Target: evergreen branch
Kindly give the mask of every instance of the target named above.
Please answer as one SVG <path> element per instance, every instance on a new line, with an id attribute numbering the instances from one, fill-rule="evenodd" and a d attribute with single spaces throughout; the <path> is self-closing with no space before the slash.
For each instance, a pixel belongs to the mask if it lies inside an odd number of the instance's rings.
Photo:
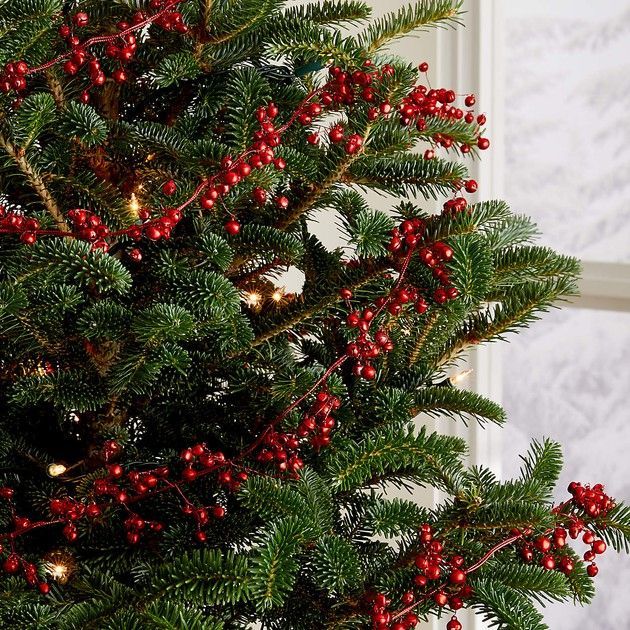
<path id="1" fill-rule="evenodd" d="M 457 22 L 457 15 L 462 3 L 461 1 L 447 0 L 421 0 L 414 4 L 405 6 L 400 9 L 372 22 L 365 32 L 357 37 L 369 55 L 381 49 L 394 40 L 400 38 L 424 27 L 441 25 L 441 23 L 451 24 Z"/>
<path id="2" fill-rule="evenodd" d="M 366 156 L 356 162 L 352 165 L 344 179 L 348 182 L 367 188 L 379 190 L 394 195 L 405 196 L 419 193 L 426 198 L 436 198 L 441 194 L 448 194 L 458 189 L 468 173 L 463 165 L 438 159 L 427 160 L 421 155 L 406 155 L 381 157 Z"/>
<path id="3" fill-rule="evenodd" d="M 412 411 L 413 416 L 423 413 L 427 413 L 431 415 L 439 415 L 444 414 L 464 419 L 471 417 L 481 423 L 488 420 L 497 424 L 503 424 L 506 420 L 505 411 L 498 405 L 492 401 L 476 393 L 447 386 L 435 386 L 423 388 L 414 393 L 414 407 Z"/>
<path id="4" fill-rule="evenodd" d="M 25 152 L 14 146 L 0 131 L 0 145 L 15 163 L 20 171 L 38 195 L 47 211 L 53 218 L 58 229 L 65 232 L 69 232 L 69 228 L 65 221 L 63 215 L 56 202 L 48 190 L 42 178 L 31 165 L 26 158 Z"/>
<path id="5" fill-rule="evenodd" d="M 381 478 L 391 473 L 396 473 L 398 478 L 407 476 L 418 483 L 430 483 L 451 492 L 456 493 L 458 485 L 456 477 L 462 467 L 459 458 L 465 453 L 466 447 L 463 441 L 434 433 L 427 435 L 424 426 L 417 435 L 410 429 L 382 429 L 368 434 L 357 444 L 345 442 L 343 449 L 336 450 L 328 457 L 326 466 L 332 482 L 340 490 L 347 491 L 378 483 Z"/>
<path id="6" fill-rule="evenodd" d="M 477 578 L 474 582 L 474 608 L 479 609 L 483 614 L 483 619 L 493 628 L 500 630 L 549 630 L 547 625 L 543 623 L 543 617 L 526 597 L 517 591 L 491 578 Z"/>
<path id="7" fill-rule="evenodd" d="M 147 597 L 149 601 L 157 601 L 165 597 L 198 603 L 206 606 L 247 601 L 251 598 L 252 581 L 247 557 L 229 552 L 224 553 L 214 549 L 202 549 L 185 553 L 173 561 L 147 567 L 140 575 L 147 588 Z"/>
<path id="8" fill-rule="evenodd" d="M 410 367 L 417 363 L 428 338 L 433 328 L 439 319 L 439 311 L 436 309 L 431 312 L 426 319 L 422 328 L 421 332 L 417 337 L 414 343 L 411 353 L 409 354 L 408 365 Z"/>

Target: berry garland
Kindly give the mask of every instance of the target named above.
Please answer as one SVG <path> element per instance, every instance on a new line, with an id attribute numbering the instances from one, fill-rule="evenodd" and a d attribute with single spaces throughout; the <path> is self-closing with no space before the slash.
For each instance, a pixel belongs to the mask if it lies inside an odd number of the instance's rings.
<path id="1" fill-rule="evenodd" d="M 163 523 L 145 520 L 130 506 L 164 491 L 179 495 L 183 512 L 196 522 L 195 538 L 201 543 L 207 538 L 203 529 L 211 518 L 224 518 L 226 509 L 223 505 L 195 506 L 186 495 L 183 487 L 206 475 L 215 474 L 218 485 L 234 493 L 251 473 L 268 474 L 244 465 L 250 455 L 261 464 L 271 464 L 278 474 L 295 474 L 304 466 L 299 450 L 307 438 L 316 451 L 328 445 L 335 421 L 331 414 L 342 402 L 327 390 L 328 378 L 347 361 L 353 362 L 353 374 L 370 381 L 378 375 L 373 361 L 394 346 L 384 327 L 371 331 L 385 310 L 394 318 L 411 306 L 419 313 L 426 313 L 432 301 L 439 305 L 458 297 L 457 289 L 450 284 L 447 266 L 454 253 L 447 243 L 426 241 L 427 222 L 417 218 L 405 220 L 392 231 L 389 250 L 398 278 L 390 292 L 368 307 L 351 311 L 345 324 L 358 332 L 356 338 L 307 392 L 271 421 L 250 446 L 232 460 L 200 443 L 181 452 L 184 468 L 175 479 L 169 465 L 147 470 L 127 470 L 112 460 L 120 456 L 121 446 L 111 439 L 103 445 L 101 456 L 107 474 L 93 483 L 93 498 L 85 503 L 71 497 L 51 499 L 49 506 L 53 519 L 33 522 L 15 512 L 13 488 L 0 488 L 0 498 L 9 502 L 13 513 L 14 530 L 0 535 L 11 546 L 2 566 L 7 573 L 20 574 L 43 593 L 49 592 L 49 584 L 38 579 L 36 566 L 16 552 L 14 540 L 38 528 L 59 525 L 69 543 L 78 537 L 77 522 L 83 519 L 98 520 L 107 511 L 122 505 L 127 514 L 124 523 L 128 543 L 137 545 L 145 533 L 163 531 Z M 330 78 L 323 86 L 307 95 L 283 126 L 276 126 L 279 109 L 273 102 L 256 111 L 260 128 L 254 135 L 254 143 L 239 156 L 223 158 L 219 171 L 201 181 L 187 201 L 176 207 L 139 210 L 140 224 L 113 232 L 98 215 L 87 209 L 77 208 L 66 213 L 71 223 L 68 230 L 42 229 L 38 221 L 0 207 L 0 233 L 17 235 L 24 244 L 33 245 L 40 236 L 81 239 L 92 244 L 92 248 L 106 252 L 113 238 L 127 236 L 136 241 L 168 239 L 187 207 L 197 201 L 204 210 L 211 211 L 230 191 L 257 170 L 272 166 L 280 171 L 286 168 L 285 160 L 275 154 L 285 132 L 296 123 L 310 127 L 315 119 L 346 104 L 369 103 L 368 119 L 372 121 L 395 114 L 388 100 L 380 100 L 379 86 L 396 72 L 390 64 L 377 68 L 368 60 L 362 69 L 348 72 L 338 67 L 330 68 Z M 124 65 L 133 60 L 137 46 L 134 32 L 152 24 L 184 34 L 187 30 L 180 13 L 172 9 L 184 0 L 151 0 L 152 16 L 138 11 L 130 23 L 118 23 L 118 34 L 93 37 L 81 42 L 69 24 L 60 27 L 60 34 L 68 43 L 69 51 L 42 65 L 30 69 L 22 60 L 8 64 L 0 80 L 1 91 L 15 90 L 19 96 L 16 107 L 27 88 L 26 78 L 63 62 L 66 74 L 74 76 L 86 67 L 91 83 L 79 99 L 88 103 L 90 89 L 104 84 L 106 78 L 98 58 L 90 51 L 95 45 L 106 44 L 105 54 L 121 63 L 111 78 L 120 83 L 128 80 Z M 455 107 L 455 92 L 416 85 L 398 109 L 401 124 L 425 131 L 430 117 L 478 123 L 477 146 L 484 151 L 490 144 L 480 133 L 486 117 Z M 441 284 L 431 295 L 406 281 L 407 270 L 415 254 Z M 353 156 L 362 150 L 365 139 L 358 134 L 347 134 L 343 126 L 338 123 L 327 131 L 330 144 L 343 144 L 346 153 Z M 277 430 L 287 416 L 314 394 L 314 400 L 294 434 Z M 425 159 L 434 159 L 436 147 L 452 148 L 453 138 L 443 133 L 433 134 L 433 147 L 425 152 Z M 444 214 L 465 211 L 468 202 L 461 195 L 444 203 Z M 269 202 L 268 192 L 258 186 L 252 190 L 252 201 L 261 207 Z M 229 235 L 238 235 L 242 226 L 233 215 L 223 226 Z M 72 21 L 77 30 L 88 25 L 89 15 L 77 12 Z M 172 197 L 177 191 L 177 183 L 171 179 L 162 185 L 162 194 Z M 281 195 L 272 201 L 278 209 L 288 209 L 291 200 Z M 310 145 L 320 145 L 321 134 L 312 132 L 305 138 Z M 460 182 L 468 194 L 477 191 L 475 180 Z M 351 310 L 351 289 L 342 289 L 340 296 Z M 128 254 L 136 263 L 142 260 L 142 251 L 134 247 Z M 473 95 L 465 98 L 466 108 L 475 104 Z M 462 144 L 461 153 L 468 153 L 472 147 Z M 428 71 L 428 64 L 422 63 L 421 72 Z"/>
<path id="2" fill-rule="evenodd" d="M 583 532 L 582 541 L 592 548 L 583 554 L 584 560 L 588 562 L 587 573 L 592 578 L 599 572 L 593 559 L 606 551 L 606 543 L 585 526 L 585 519 L 604 518 L 615 505 L 614 500 L 606 494 L 601 483 L 591 487 L 573 481 L 568 488 L 573 498 L 552 509 L 557 525 L 540 536 L 535 536 L 531 528 L 514 529 L 508 537 L 493 546 L 477 561 L 466 567 L 467 559 L 447 548 L 444 542 L 437 537 L 433 527 L 429 524 L 422 525 L 419 531 L 418 550 L 412 561 L 418 572 L 413 576 L 413 586 L 402 595 L 399 610 L 389 610 L 392 602 L 384 593 L 368 593 L 364 599 L 371 618 L 373 630 L 409 630 L 417 625 L 419 618 L 413 611 L 430 599 L 439 608 L 449 608 L 456 613 L 475 592 L 467 582 L 468 575 L 476 571 L 490 560 L 500 550 L 512 547 L 526 564 L 535 561 L 545 570 L 557 570 L 569 576 L 574 569 L 574 562 L 566 547 L 567 528 L 570 538 L 575 539 Z M 455 614 L 446 625 L 447 630 L 462 630 L 462 626 Z"/>
<path id="3" fill-rule="evenodd" d="M 272 166 L 278 170 L 284 170 L 287 164 L 283 157 L 276 156 L 276 149 L 282 144 L 282 135 L 296 123 L 306 126 L 342 105 L 352 105 L 362 101 L 374 105 L 367 111 L 371 122 L 382 116 L 387 118 L 395 112 L 387 100 L 379 101 L 378 88 L 385 78 L 395 75 L 395 69 L 387 63 L 379 69 L 366 60 L 364 68 L 350 73 L 334 66 L 330 70 L 331 78 L 324 86 L 308 94 L 286 122 L 277 128 L 274 122 L 280 112 L 274 102 L 258 109 L 257 116 L 260 128 L 254 135 L 254 143 L 237 157 L 228 156 L 222 159 L 219 171 L 202 180 L 191 195 L 177 207 L 154 209 L 142 208 L 139 213 L 140 223 L 114 232 L 96 215 L 88 209 L 75 209 L 67 212 L 71 223 L 69 230 L 55 229 L 41 229 L 37 219 L 28 219 L 18 212 L 8 212 L 0 205 L 0 233 L 16 233 L 25 244 L 33 245 L 40 236 L 72 237 L 91 243 L 93 248 L 105 251 L 109 249 L 111 239 L 124 236 L 138 242 L 144 237 L 152 241 L 170 238 L 173 228 L 182 220 L 184 210 L 197 201 L 203 210 L 211 211 L 236 187 L 258 170 Z M 452 90 L 430 89 L 423 85 L 416 85 L 397 110 L 402 125 L 410 126 L 413 122 L 420 131 L 426 130 L 428 118 L 474 121 L 474 114 L 453 106 L 456 96 Z M 362 150 L 364 140 L 359 134 L 347 134 L 342 125 L 336 124 L 328 131 L 331 144 L 345 143 L 345 150 L 350 156 Z M 170 2 L 158 13 L 120 32 L 126 34 L 148 23 L 160 23 L 174 3 Z M 260 206 L 267 204 L 270 196 L 263 188 L 255 187 L 252 192 L 252 201 Z M 453 138 L 442 132 L 433 135 L 433 144 L 449 149 L 453 144 Z M 241 231 L 241 224 L 232 214 L 223 227 L 233 237 Z M 477 144 L 480 149 L 488 149 L 489 141 L 481 136 L 481 127 L 486 118 L 481 114 L 477 119 Z M 177 182 L 169 180 L 161 186 L 164 196 L 173 196 L 177 190 Z M 447 202 L 449 210 L 461 211 L 467 205 L 461 196 Z M 121 35 L 90 38 L 81 50 Z M 287 209 L 291 202 L 286 196 L 279 196 L 273 200 L 278 209 Z M 459 184 L 469 193 L 477 191 L 477 183 L 472 179 Z M 128 254 L 135 263 L 142 260 L 142 251 L 134 247 Z M 64 55 L 27 72 L 37 72 L 64 59 Z M 320 143 L 320 134 L 310 133 L 306 141 L 316 145 Z M 14 70 L 24 62 L 15 62 L 6 66 Z M 432 159 L 436 152 L 431 148 L 424 158 Z M 464 153 L 470 152 L 470 146 L 464 144 L 459 149 Z"/>

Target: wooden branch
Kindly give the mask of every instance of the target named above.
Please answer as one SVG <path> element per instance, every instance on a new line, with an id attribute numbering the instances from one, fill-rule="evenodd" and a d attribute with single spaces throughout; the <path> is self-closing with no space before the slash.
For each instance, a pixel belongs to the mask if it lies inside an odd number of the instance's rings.
<path id="1" fill-rule="evenodd" d="M 50 69 L 45 72 L 45 77 L 54 101 L 58 108 L 59 109 L 65 109 L 65 97 L 61 83 L 55 73 Z"/>
<path id="2" fill-rule="evenodd" d="M 39 196 L 46 209 L 55 221 L 57 229 L 67 232 L 71 231 L 70 230 L 64 219 L 64 217 L 56 202 L 49 191 L 40 175 L 36 172 L 25 157 L 25 152 L 11 142 L 0 132 L 0 145 L 13 160 L 28 182 Z"/>

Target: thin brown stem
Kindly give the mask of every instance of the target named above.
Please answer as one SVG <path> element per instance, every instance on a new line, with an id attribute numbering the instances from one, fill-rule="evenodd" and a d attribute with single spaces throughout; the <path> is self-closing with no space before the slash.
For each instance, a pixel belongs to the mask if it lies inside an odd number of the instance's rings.
<path id="1" fill-rule="evenodd" d="M 62 213 L 53 197 L 41 177 L 33 168 L 26 158 L 25 152 L 10 141 L 0 132 L 0 147 L 2 147 L 15 163 L 28 182 L 38 195 L 49 214 L 52 216 L 58 229 L 64 232 L 69 232 L 69 228 L 65 221 Z"/>

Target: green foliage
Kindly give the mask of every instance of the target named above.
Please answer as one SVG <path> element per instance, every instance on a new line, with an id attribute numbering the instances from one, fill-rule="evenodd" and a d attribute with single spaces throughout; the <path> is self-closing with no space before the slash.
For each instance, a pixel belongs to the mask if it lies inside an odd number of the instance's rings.
<path id="1" fill-rule="evenodd" d="M 408 428 L 375 431 L 366 435 L 363 439 L 355 443 L 345 443 L 342 448 L 334 449 L 328 458 L 327 469 L 335 487 L 345 491 L 380 483 L 382 479 L 392 478 L 409 479 L 417 483 L 430 484 L 448 491 L 453 489 L 453 477 L 461 465 L 458 458 L 464 455 L 466 447 L 462 440 L 433 433 L 428 434 L 423 427 L 418 433 Z"/>
<path id="2" fill-rule="evenodd" d="M 56 109 L 54 101 L 51 95 L 44 93 L 36 93 L 26 98 L 21 105 L 15 118 L 15 122 L 13 126 L 13 139 L 22 149 L 27 149 L 39 136 L 56 119 Z"/>
<path id="3" fill-rule="evenodd" d="M 147 593 L 150 598 L 156 601 L 166 597 L 171 601 L 183 600 L 208 606 L 219 602 L 234 603 L 247 600 L 251 597 L 250 592 L 251 584 L 248 575 L 248 562 L 246 557 L 228 552 L 224 554 L 217 550 L 196 550 L 184 554 L 172 562 L 148 566 L 139 573 L 139 577 L 148 585 Z M 180 588 L 182 584 L 186 585 L 185 589 Z"/>
<path id="4" fill-rule="evenodd" d="M 496 403 L 473 392 L 459 390 L 446 386 L 436 386 L 432 387 L 424 387 L 413 394 L 414 403 L 413 408 L 416 413 L 427 413 L 433 415 L 446 415 L 462 419 L 471 418 L 481 423 L 489 421 L 502 425 L 506 420 L 505 411 Z"/>
<path id="5" fill-rule="evenodd" d="M 366 156 L 354 162 L 350 169 L 351 181 L 356 184 L 368 188 L 373 188 L 397 196 L 421 195 L 426 198 L 435 198 L 439 195 L 448 194 L 458 188 L 460 183 L 466 176 L 466 170 L 462 165 L 437 159 L 427 160 L 420 156 L 409 154 L 390 158 Z"/>
<path id="6" fill-rule="evenodd" d="M 197 61 L 193 55 L 187 51 L 172 54 L 166 57 L 158 64 L 153 73 L 153 77 L 157 85 L 163 88 L 169 87 L 187 79 L 193 79 L 200 74 L 201 70 Z"/>
<path id="7" fill-rule="evenodd" d="M 556 525 L 551 502 L 562 464 L 560 446 L 545 440 L 533 443 L 517 479 L 501 480 L 485 468 L 466 466 L 467 447 L 446 422 L 505 423 L 504 409 L 482 396 L 451 386 L 448 375 L 470 344 L 497 340 L 532 323 L 541 313 L 575 293 L 578 262 L 535 243 L 536 225 L 498 201 L 477 203 L 456 214 L 434 214 L 432 201 L 421 206 L 401 198 L 436 200 L 457 195 L 468 176 L 462 145 L 476 146 L 477 124 L 428 115 L 424 127 L 401 125 L 398 115 L 371 117 L 368 103 L 340 104 L 328 119 L 286 126 L 303 99 L 325 83 L 330 63 L 354 72 L 369 59 L 392 68 L 375 86 L 378 101 L 389 100 L 395 112 L 420 78 L 415 63 L 375 54 L 399 38 L 432 27 L 457 23 L 458 0 L 417 1 L 371 21 L 369 4 L 360 0 L 324 0 L 291 4 L 281 0 L 189 0 L 178 5 L 189 28 L 185 36 L 153 25 L 138 35 L 138 52 L 128 66 L 129 81 L 91 88 L 89 104 L 79 102 L 88 80 L 83 69 L 71 77 L 58 64 L 29 76 L 22 102 L 0 93 L 0 204 L 39 221 L 46 232 L 30 247 L 10 233 L 0 237 L 0 485 L 16 488 L 16 506 L 0 500 L 0 538 L 13 530 L 15 513 L 37 522 L 53 519 L 52 497 L 103 505 L 96 519 L 78 518 L 79 538 L 63 545 L 62 524 L 32 528 L 0 550 L 0 566 L 13 547 L 46 576 L 45 556 L 53 549 L 71 553 L 77 568 L 66 585 L 55 583 L 45 599 L 20 576 L 0 576 L 0 626 L 8 628 L 135 630 L 224 630 L 259 626 L 265 630 L 359 629 L 368 627 L 364 594 L 381 590 L 397 604 L 414 577 L 419 527 L 430 522 L 448 550 L 466 557 L 467 566 L 486 558 L 468 577 L 474 592 L 472 605 L 497 628 L 544 629 L 536 603 L 591 600 L 594 590 L 581 559 L 565 547 L 576 566 L 569 576 L 523 563 L 516 544 L 484 557 L 516 528 L 545 533 Z M 57 30 L 79 10 L 90 13 L 90 25 L 75 31 L 81 39 L 116 31 L 116 24 L 148 9 L 145 0 L 116 1 L 0 0 L 0 64 L 23 58 L 31 67 L 68 52 Z M 423 248 L 441 240 L 453 249 L 453 258 L 443 264 L 459 297 L 441 306 L 433 297 L 440 280 L 414 255 L 404 279 L 427 299 L 428 311 L 419 315 L 410 303 L 398 317 L 372 306 L 395 285 L 402 267 L 388 252 L 392 229 L 411 217 L 424 221 Z M 342 401 L 328 425 L 304 436 L 304 423 L 321 387 L 318 380 L 358 334 L 345 324 L 350 311 L 376 311 L 373 329 L 386 331 L 395 347 L 374 358 L 375 381 L 358 378 L 351 358 L 329 376 L 325 387 Z M 282 143 L 274 152 L 287 166 L 255 168 L 248 179 L 221 195 L 210 212 L 190 197 L 200 184 L 249 147 L 260 126 L 257 111 L 271 102 L 278 104 Z M 57 238 L 48 233 L 71 223 L 68 211 L 82 207 L 96 214 L 110 227 L 107 253 L 78 238 Z M 137 241 L 116 232 L 145 221 L 131 195 L 156 219 L 169 207 L 181 207 L 183 216 L 166 239 Z M 630 548 L 630 509 L 620 503 L 605 516 L 587 520 L 588 526 L 617 550 Z M 186 450 L 196 444 L 224 454 L 225 462 L 184 483 Z M 128 489 L 132 499 L 120 505 L 116 494 L 95 494 L 94 482 L 111 474 L 110 463 L 120 463 L 126 475 L 110 481 Z M 146 472 L 162 466 L 170 468 L 157 491 L 136 496 L 133 471 Z M 356 154 L 324 138 L 336 119 L 365 142 Z M 439 134 L 452 138 L 452 148 L 427 161 L 422 145 Z M 146 520 L 138 545 L 128 545 L 123 520 L 135 515 Z M 439 506 L 420 506 L 417 485 L 442 492 Z M 316 221 L 324 217 L 342 233 L 336 249 Z M 286 270 L 305 281 L 276 300 Z M 114 438 L 123 447 L 115 458 L 104 462 L 103 443 Z M 422 623 L 438 612 L 430 598 L 416 608 Z M 98 44 L 95 51 L 108 75 L 118 66 Z M 69 466 L 65 474 L 52 479 L 45 471 L 53 461 Z M 242 226 L 238 235 L 227 235 L 223 225 L 232 215 Z M 251 200 L 255 185 L 269 191 L 266 205 Z M 418 413 L 436 417 L 437 432 L 422 426 Z M 178 184 L 170 198 L 161 188 L 171 178 Z M 391 197 L 376 210 L 372 192 Z M 318 147 L 306 141 L 317 130 L 324 140 Z M 330 445 L 320 448 L 317 441 L 329 433 Z"/>
<path id="8" fill-rule="evenodd" d="M 475 598 L 479 603 L 474 604 L 476 608 L 483 612 L 483 618 L 491 627 L 500 630 L 548 630 L 548 626 L 543 623 L 543 616 L 525 596 L 520 594 L 517 590 L 507 587 L 504 583 L 488 579 L 475 579 Z"/>
<path id="9" fill-rule="evenodd" d="M 371 53 L 381 49 L 393 40 L 400 38 L 425 27 L 437 25 L 443 22 L 448 23 L 455 20 L 461 3 L 450 0 L 422 0 L 403 7 L 397 11 L 388 14 L 381 18 L 374 21 L 359 38 L 367 50 Z"/>
<path id="10" fill-rule="evenodd" d="M 69 239 L 65 240 L 55 239 L 37 242 L 27 253 L 27 263 L 30 267 L 32 272 L 45 273 L 49 282 L 61 282 L 74 283 L 86 290 L 95 290 L 105 293 L 124 294 L 131 287 L 131 274 L 118 260 L 98 250 L 93 251 L 87 242 Z"/>
<path id="11" fill-rule="evenodd" d="M 64 111 L 61 127 L 62 133 L 88 147 L 98 146 L 103 143 L 108 133 L 108 127 L 106 122 L 97 112 L 92 106 L 74 101 L 70 101 Z"/>
<path id="12" fill-rule="evenodd" d="M 354 547 L 342 538 L 335 536 L 325 536 L 320 538 L 313 552 L 314 578 L 322 587 L 333 594 L 340 595 L 350 590 L 358 590 L 363 580 L 360 565 L 360 560 Z"/>

